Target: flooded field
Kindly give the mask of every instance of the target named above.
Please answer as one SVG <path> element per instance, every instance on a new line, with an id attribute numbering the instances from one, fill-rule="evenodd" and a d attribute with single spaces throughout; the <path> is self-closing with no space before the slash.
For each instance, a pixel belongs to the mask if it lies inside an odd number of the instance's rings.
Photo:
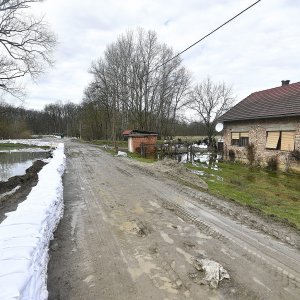
<path id="1" fill-rule="evenodd" d="M 10 177 L 18 175 L 24 175 L 27 168 L 31 166 L 35 160 L 47 158 L 49 156 L 49 152 L 36 152 L 38 151 L 32 152 L 10 151 L 6 152 L 0 152 L 0 181 L 7 181 Z"/>

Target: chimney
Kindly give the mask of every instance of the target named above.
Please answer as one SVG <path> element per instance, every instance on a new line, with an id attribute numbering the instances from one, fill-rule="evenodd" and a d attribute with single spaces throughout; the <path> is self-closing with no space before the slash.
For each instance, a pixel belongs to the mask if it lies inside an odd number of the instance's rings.
<path id="1" fill-rule="evenodd" d="M 282 86 L 289 85 L 290 81 L 291 80 L 282 80 L 281 83 L 282 81 Z"/>

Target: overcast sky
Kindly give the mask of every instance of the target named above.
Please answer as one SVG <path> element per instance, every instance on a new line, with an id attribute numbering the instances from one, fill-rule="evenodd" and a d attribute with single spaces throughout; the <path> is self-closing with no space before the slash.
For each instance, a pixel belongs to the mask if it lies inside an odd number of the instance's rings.
<path id="1" fill-rule="evenodd" d="M 160 42 L 164 42 L 178 52 L 182 50 L 234 15 L 254 2 L 254 0 L 143 0 L 84 0 L 48 0 L 34 8 L 39 14 L 44 15 L 52 30 L 56 33 L 59 43 L 54 53 L 56 62 L 54 68 L 48 70 L 35 84 L 27 83 L 27 96 L 24 107 L 42 109 L 45 104 L 60 100 L 64 102 L 71 101 L 77 103 L 81 101 L 84 89 L 91 79 L 88 70 L 92 61 L 102 56 L 107 45 L 116 40 L 119 35 L 129 29 L 140 27 L 157 31 Z M 222 81 L 232 86 L 239 101 L 252 92 L 281 85 L 281 80 L 288 79 L 292 82 L 300 81 L 300 0 L 263 0 L 233 22 L 232 22 L 182 55 L 184 65 L 192 72 L 194 82 L 201 81 L 209 75 L 213 81 Z"/>

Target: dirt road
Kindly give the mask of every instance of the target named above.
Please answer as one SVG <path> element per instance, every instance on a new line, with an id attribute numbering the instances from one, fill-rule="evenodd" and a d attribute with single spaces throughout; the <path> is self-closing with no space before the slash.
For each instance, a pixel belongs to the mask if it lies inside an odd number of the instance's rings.
<path id="1" fill-rule="evenodd" d="M 208 204 L 210 197 L 204 193 L 198 194 L 190 189 L 157 173 L 150 172 L 140 164 L 127 158 L 114 157 L 93 146 L 72 142 L 66 142 L 67 170 L 64 179 L 64 187 L 65 213 L 52 242 L 48 270 L 48 281 L 49 299 L 248 299 L 300 299 L 300 254 L 298 249 L 242 224 L 243 217 L 238 221 Z M 217 288 L 206 278 L 207 274 L 197 263 L 206 259 L 219 263 L 228 271 L 230 279 L 223 279 Z"/>

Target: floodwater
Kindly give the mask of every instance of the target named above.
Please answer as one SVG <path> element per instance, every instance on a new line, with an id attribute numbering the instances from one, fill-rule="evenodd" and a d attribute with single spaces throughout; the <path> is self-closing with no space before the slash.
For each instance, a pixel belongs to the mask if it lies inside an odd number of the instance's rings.
<path id="1" fill-rule="evenodd" d="M 194 157 L 193 158 L 193 165 L 196 166 L 200 166 L 204 168 L 205 169 L 211 169 L 217 171 L 219 170 L 218 162 L 222 159 L 222 155 L 215 153 L 208 152 L 204 153 L 195 153 Z M 203 171 L 196 170 L 192 170 L 192 173 L 208 179 L 212 181 L 223 181 L 223 179 L 221 176 L 207 172 Z"/>
<path id="2" fill-rule="evenodd" d="M 181 162 L 184 163 L 188 162 L 204 164 L 212 168 L 218 168 L 218 161 L 222 159 L 222 155 L 215 152 L 203 151 L 202 152 L 190 153 L 190 152 L 180 155 L 179 154 L 176 158 Z"/>
<path id="3" fill-rule="evenodd" d="M 14 151 L 10 152 L 1 152 L 0 155 L 0 181 L 6 181 L 11 177 L 18 175 L 24 175 L 27 168 L 28 168 L 32 165 L 35 160 L 47 158 L 49 156 L 49 152 L 17 152 Z"/>

